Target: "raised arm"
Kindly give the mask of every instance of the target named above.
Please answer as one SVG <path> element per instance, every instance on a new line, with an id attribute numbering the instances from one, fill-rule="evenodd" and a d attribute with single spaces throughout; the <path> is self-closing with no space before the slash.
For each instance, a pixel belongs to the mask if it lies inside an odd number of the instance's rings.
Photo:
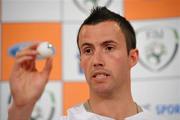
<path id="1" fill-rule="evenodd" d="M 8 111 L 8 120 L 28 120 L 30 117 L 33 110 L 35 104 L 38 100 L 43 92 L 46 85 L 48 81 L 51 69 L 52 69 L 52 58 L 47 58 L 44 67 L 42 71 L 38 71 L 35 64 L 36 56 L 38 53 L 36 50 L 38 43 L 25 48 L 16 54 L 15 62 L 10 76 L 10 87 L 13 100 L 10 105 Z"/>

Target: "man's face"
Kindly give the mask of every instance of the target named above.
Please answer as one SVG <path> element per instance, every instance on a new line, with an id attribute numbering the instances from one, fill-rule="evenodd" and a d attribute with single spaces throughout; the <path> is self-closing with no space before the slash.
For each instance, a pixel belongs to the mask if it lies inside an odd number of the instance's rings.
<path id="1" fill-rule="evenodd" d="M 130 68 L 135 64 L 133 60 L 134 59 L 131 55 L 131 54 L 128 55 L 126 46 L 125 37 L 117 23 L 112 21 L 105 21 L 107 22 L 102 22 L 95 25 L 84 25 L 81 30 L 79 36 L 79 45 L 81 54 L 80 57 L 81 68 L 82 68 L 84 72 L 91 91 L 98 93 L 105 93 L 109 92 L 109 93 L 115 90 L 116 91 L 122 87 L 126 87 L 126 86 L 130 80 Z"/>

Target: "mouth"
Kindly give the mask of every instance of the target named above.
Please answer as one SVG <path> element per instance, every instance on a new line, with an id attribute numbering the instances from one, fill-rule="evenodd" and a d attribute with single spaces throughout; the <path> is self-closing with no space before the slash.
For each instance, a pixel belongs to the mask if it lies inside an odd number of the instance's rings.
<path id="1" fill-rule="evenodd" d="M 109 77 L 111 75 L 106 72 L 102 71 L 97 71 L 99 72 L 94 72 L 92 76 L 93 79 L 102 80 L 103 80 Z"/>

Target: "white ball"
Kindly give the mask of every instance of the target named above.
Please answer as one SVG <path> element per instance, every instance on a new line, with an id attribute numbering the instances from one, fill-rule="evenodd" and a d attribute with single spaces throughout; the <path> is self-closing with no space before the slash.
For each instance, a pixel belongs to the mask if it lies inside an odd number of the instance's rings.
<path id="1" fill-rule="evenodd" d="M 38 57 L 45 58 L 50 57 L 54 55 L 55 51 L 54 47 L 52 46 L 53 45 L 48 42 L 43 42 L 39 44 L 37 48 L 37 50 L 40 56 Z"/>

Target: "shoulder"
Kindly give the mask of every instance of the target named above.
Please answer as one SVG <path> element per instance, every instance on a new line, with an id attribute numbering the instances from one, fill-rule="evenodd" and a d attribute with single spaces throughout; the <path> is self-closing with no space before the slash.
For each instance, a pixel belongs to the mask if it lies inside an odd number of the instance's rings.
<path id="1" fill-rule="evenodd" d="M 69 114 L 70 113 L 74 113 L 78 114 L 79 113 L 86 112 L 85 108 L 84 108 L 83 104 L 78 104 L 68 109 L 67 113 Z"/>
<path id="2" fill-rule="evenodd" d="M 135 115 L 129 117 L 124 120 L 157 120 L 157 117 L 150 112 L 145 110 L 142 111 L 144 112 L 141 112 Z"/>
<path id="3" fill-rule="evenodd" d="M 84 111 L 83 105 L 81 104 L 74 106 L 73 107 L 68 109 L 67 114 L 67 116 L 62 116 L 57 120 L 68 120 L 72 119 L 72 117 L 71 119 L 72 115 L 77 115 L 77 114 L 82 112 L 83 111 Z"/>

